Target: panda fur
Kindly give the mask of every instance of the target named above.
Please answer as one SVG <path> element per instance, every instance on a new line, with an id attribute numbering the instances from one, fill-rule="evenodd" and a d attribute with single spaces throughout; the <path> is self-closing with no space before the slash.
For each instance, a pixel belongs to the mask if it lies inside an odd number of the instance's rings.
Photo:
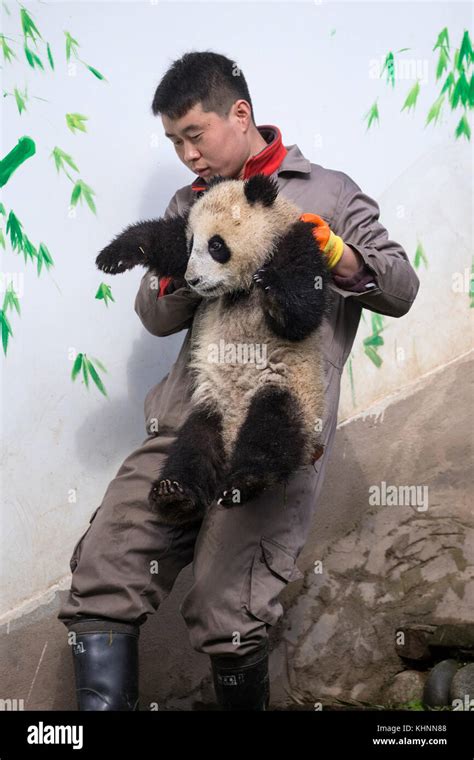
<path id="1" fill-rule="evenodd" d="M 129 227 L 97 256 L 97 267 L 112 275 L 140 264 L 161 276 L 184 277 L 190 287 L 203 297 L 194 314 L 190 350 L 191 412 L 179 430 L 160 474 L 150 490 L 150 505 L 166 523 L 179 524 L 201 518 L 214 499 L 225 508 L 244 503 L 272 485 L 287 481 L 297 468 L 309 463 L 320 438 L 318 422 L 325 416 L 324 377 L 320 327 L 331 306 L 328 268 L 312 232 L 313 224 L 299 220 L 302 210 L 279 194 L 276 181 L 261 174 L 244 181 L 216 176 L 184 215 L 138 223 Z M 240 347 L 264 347 L 264 362 L 233 360 L 232 352 Z M 226 360 L 225 351 L 231 351 L 231 361 Z"/>

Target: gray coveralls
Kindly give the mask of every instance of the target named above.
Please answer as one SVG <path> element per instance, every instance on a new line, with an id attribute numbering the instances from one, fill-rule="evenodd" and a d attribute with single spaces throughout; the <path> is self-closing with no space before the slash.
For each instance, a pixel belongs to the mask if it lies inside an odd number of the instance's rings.
<path id="1" fill-rule="evenodd" d="M 273 176 L 279 184 L 280 192 L 306 212 L 318 213 L 364 260 L 364 272 L 370 274 L 368 287 L 360 291 L 332 283 L 336 304 L 323 326 L 327 408 L 322 437 L 324 452 L 320 458 L 299 468 L 286 485 L 274 486 L 243 505 L 228 509 L 213 502 L 203 520 L 179 527 L 162 524 L 149 508 L 148 494 L 179 426 L 190 411 L 187 368 L 194 310 L 201 297 L 185 286 L 159 298 L 151 285 L 149 272 L 144 273 L 134 307 L 145 328 L 155 336 L 166 336 L 187 329 L 178 358 L 166 377 L 149 391 L 145 399 L 146 440 L 125 459 L 73 551 L 70 563 L 73 581 L 57 617 L 67 625 L 83 618 L 97 616 L 140 626 L 169 593 L 180 570 L 193 561 L 193 584 L 179 605 L 194 650 L 212 655 L 231 654 L 244 655 L 262 646 L 269 626 L 276 624 L 284 611 L 277 597 L 286 584 L 303 576 L 296 563 L 308 536 L 335 436 L 342 369 L 351 349 L 363 307 L 396 318 L 407 313 L 417 293 L 420 282 L 402 247 L 389 239 L 387 231 L 378 221 L 379 207 L 350 177 L 339 171 L 328 170 L 307 160 L 293 144 Z M 164 216 L 183 212 L 194 198 L 190 184 L 175 192 Z M 158 433 L 153 433 L 153 421 L 158 419 Z"/>

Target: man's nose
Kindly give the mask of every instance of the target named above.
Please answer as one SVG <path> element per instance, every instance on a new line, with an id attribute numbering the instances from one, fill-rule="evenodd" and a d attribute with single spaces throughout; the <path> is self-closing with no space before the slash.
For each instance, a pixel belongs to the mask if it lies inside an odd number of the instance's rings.
<path id="1" fill-rule="evenodd" d="M 195 278 L 188 280 L 188 282 L 191 286 L 195 286 L 199 283 L 201 282 L 201 277 L 195 277 Z"/>

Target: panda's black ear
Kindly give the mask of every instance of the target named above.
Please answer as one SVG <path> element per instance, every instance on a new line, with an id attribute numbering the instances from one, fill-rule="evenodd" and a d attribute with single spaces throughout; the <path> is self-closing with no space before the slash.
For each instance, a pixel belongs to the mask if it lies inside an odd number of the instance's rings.
<path id="1" fill-rule="evenodd" d="M 244 182 L 244 193 L 249 203 L 252 204 L 260 202 L 265 206 L 271 206 L 274 202 L 278 195 L 279 189 L 276 180 L 270 177 L 260 173 L 253 176 Z"/>

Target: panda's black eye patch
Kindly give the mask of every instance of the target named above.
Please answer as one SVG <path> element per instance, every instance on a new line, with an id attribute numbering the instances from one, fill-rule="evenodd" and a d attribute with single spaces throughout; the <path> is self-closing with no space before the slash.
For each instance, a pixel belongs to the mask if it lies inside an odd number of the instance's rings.
<path id="1" fill-rule="evenodd" d="M 209 239 L 208 244 L 208 250 L 210 254 L 214 260 L 220 263 L 225 263 L 230 260 L 231 255 L 229 250 L 225 242 L 220 235 L 214 235 Z"/>

